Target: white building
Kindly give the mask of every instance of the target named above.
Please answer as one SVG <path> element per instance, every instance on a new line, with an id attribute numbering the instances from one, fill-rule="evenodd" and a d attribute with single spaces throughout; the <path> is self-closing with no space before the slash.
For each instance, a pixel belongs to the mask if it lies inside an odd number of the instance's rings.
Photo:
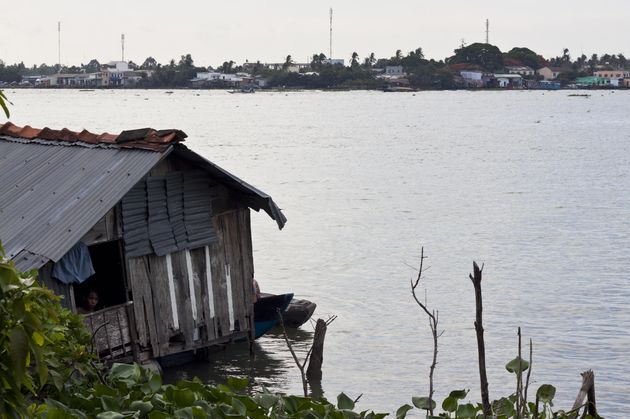
<path id="1" fill-rule="evenodd" d="M 536 74 L 535 70 L 528 66 L 506 66 L 505 69 L 508 73 L 513 74 L 518 74 L 524 77 L 533 76 Z"/>
<path id="2" fill-rule="evenodd" d="M 496 79 L 498 87 L 504 88 L 510 86 L 514 86 L 518 87 L 522 86 L 522 76 L 519 74 L 494 74 L 494 78 Z"/>
<path id="3" fill-rule="evenodd" d="M 460 76 L 466 80 L 475 81 L 481 81 L 483 77 L 483 73 L 479 71 L 460 71 Z"/>
<path id="4" fill-rule="evenodd" d="M 399 65 L 397 66 L 386 66 L 385 70 L 385 74 L 392 76 L 400 76 L 404 75 L 403 67 Z"/>

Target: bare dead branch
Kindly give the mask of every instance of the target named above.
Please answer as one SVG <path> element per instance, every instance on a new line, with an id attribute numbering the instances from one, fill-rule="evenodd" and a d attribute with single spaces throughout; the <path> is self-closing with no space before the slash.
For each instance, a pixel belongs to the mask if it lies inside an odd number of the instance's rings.
<path id="1" fill-rule="evenodd" d="M 305 359 L 304 364 L 300 362 L 296 354 L 288 337 L 282 316 L 282 312 L 278 309 L 276 309 L 280 324 L 282 328 L 284 338 L 288 348 L 300 372 L 303 386 L 304 397 L 308 397 L 308 385 L 304 369 L 305 367 L 306 361 Z M 310 349 L 308 354 L 310 356 Z"/>
<path id="2" fill-rule="evenodd" d="M 433 339 L 433 356 L 432 363 L 430 367 L 429 378 L 429 407 L 430 405 L 429 414 L 433 417 L 434 410 L 432 407 L 433 403 L 434 385 L 433 377 L 435 368 L 437 364 L 438 344 L 438 339 L 443 333 L 443 331 L 438 334 L 439 312 L 435 310 L 431 311 L 428 310 L 426 302 L 426 289 L 425 292 L 425 302 L 423 303 L 420 301 L 416 293 L 418 287 L 422 278 L 425 255 L 424 257 L 424 249 L 422 246 L 421 250 L 420 265 L 418 270 L 418 274 L 415 280 L 411 279 L 410 283 L 412 295 L 417 304 L 425 313 L 428 317 L 430 327 Z"/>
<path id="3" fill-rule="evenodd" d="M 523 400 L 524 408 L 526 408 L 527 404 L 528 393 L 528 389 L 530 381 L 531 371 L 532 370 L 533 350 L 532 340 L 530 337 L 529 344 L 529 367 L 527 375 L 526 380 L 524 391 L 524 395 Z"/>
<path id="4" fill-rule="evenodd" d="M 473 274 L 468 274 L 473 284 L 475 292 L 476 310 L 476 319 L 474 323 L 477 339 L 480 381 L 483 412 L 484 416 L 491 417 L 492 413 L 489 398 L 487 374 L 486 370 L 485 347 L 483 332 L 482 314 L 483 310 L 481 287 L 482 275 L 484 264 L 480 269 L 477 263 L 473 261 Z"/>

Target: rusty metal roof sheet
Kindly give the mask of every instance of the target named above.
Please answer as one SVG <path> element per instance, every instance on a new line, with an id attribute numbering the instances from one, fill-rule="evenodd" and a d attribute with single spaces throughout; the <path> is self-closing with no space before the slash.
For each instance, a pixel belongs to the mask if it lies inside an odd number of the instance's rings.
<path id="1" fill-rule="evenodd" d="M 183 141 L 188 136 L 182 131 L 173 129 L 165 130 L 158 130 L 147 128 L 123 131 L 119 134 L 111 134 L 107 133 L 97 134 L 85 130 L 78 132 L 66 129 L 56 130 L 46 127 L 42 129 L 33 128 L 27 125 L 23 127 L 16 126 L 9 121 L 0 127 L 0 135 L 27 140 L 46 141 L 80 145 L 99 145 L 120 148 L 138 149 L 161 152 L 165 151 L 170 145 Z"/>

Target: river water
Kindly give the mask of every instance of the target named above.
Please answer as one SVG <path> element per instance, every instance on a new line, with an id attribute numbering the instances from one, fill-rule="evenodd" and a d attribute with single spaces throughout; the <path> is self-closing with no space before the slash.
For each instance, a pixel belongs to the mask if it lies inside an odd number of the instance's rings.
<path id="1" fill-rule="evenodd" d="M 428 258 L 421 296 L 439 312 L 441 335 L 435 381 L 439 399 L 453 389 L 471 389 L 470 399 L 479 400 L 473 288 L 468 276 L 474 260 L 484 264 L 484 320 L 491 399 L 512 393 L 515 379 L 503 367 L 517 352 L 517 327 L 522 326 L 523 342 L 533 339 L 533 389 L 546 382 L 557 386 L 556 407 L 569 409 L 581 385 L 580 371 L 594 369 L 600 414 L 622 418 L 630 397 L 630 312 L 630 117 L 630 92 L 592 92 L 590 97 L 571 96 L 569 92 L 421 92 L 413 94 L 389 94 L 378 92 L 260 92 L 250 96 L 214 91 L 64 91 L 8 90 L 14 124 L 113 132 L 142 127 L 179 128 L 188 133 L 187 146 L 272 195 L 289 220 L 283 232 L 264 214 L 253 214 L 256 276 L 264 292 L 290 292 L 318 303 L 316 317 L 339 316 L 330 326 L 325 345 L 322 391 L 332 400 L 342 390 L 353 398 L 363 394 L 358 408 L 392 411 L 415 395 L 427 395 L 432 346 L 427 320 L 411 298 L 409 282 L 415 275 L 422 245 Z M 198 376 L 214 382 L 226 374 L 246 375 L 273 390 L 300 394 L 300 375 L 277 331 L 256 342 L 257 359 L 251 360 L 245 346 L 214 354 L 212 361 L 167 371 L 170 380 Z M 299 354 L 304 354 L 313 332 L 307 324 L 291 335 Z"/>

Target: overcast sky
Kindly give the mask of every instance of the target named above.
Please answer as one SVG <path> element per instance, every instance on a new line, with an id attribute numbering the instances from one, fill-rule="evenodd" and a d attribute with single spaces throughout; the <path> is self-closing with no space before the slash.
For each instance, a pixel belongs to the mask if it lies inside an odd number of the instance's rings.
<path id="1" fill-rule="evenodd" d="M 330 0 L 326 2 L 295 0 L 176 1 L 154 0 L 24 0 L 7 3 L 3 0 L 0 33 L 0 58 L 7 63 L 23 61 L 28 65 L 57 62 L 57 22 L 61 21 L 61 60 L 63 64 L 81 64 L 95 58 L 100 61 L 119 60 L 121 56 L 120 34 L 126 34 L 125 58 L 140 63 L 150 55 L 162 63 L 190 52 L 197 65 L 217 65 L 228 59 L 242 61 L 282 62 L 288 53 L 301 63 L 314 53 L 324 52 L 328 56 L 329 31 L 328 20 L 329 6 L 334 9 L 333 57 L 348 59 L 354 50 L 363 58 L 373 52 L 379 57 L 390 57 L 398 49 L 407 52 L 421 46 L 428 58 L 444 59 L 465 39 L 466 44 L 485 40 L 485 18 L 490 19 L 490 42 L 505 51 L 515 46 L 526 46 L 547 57 L 561 55 L 563 47 L 569 48 L 572 56 L 621 52 L 630 57 L 630 38 L 627 27 L 630 16 L 630 0 L 557 0 L 545 1 L 479 0 L 475 1 L 445 0 Z"/>

